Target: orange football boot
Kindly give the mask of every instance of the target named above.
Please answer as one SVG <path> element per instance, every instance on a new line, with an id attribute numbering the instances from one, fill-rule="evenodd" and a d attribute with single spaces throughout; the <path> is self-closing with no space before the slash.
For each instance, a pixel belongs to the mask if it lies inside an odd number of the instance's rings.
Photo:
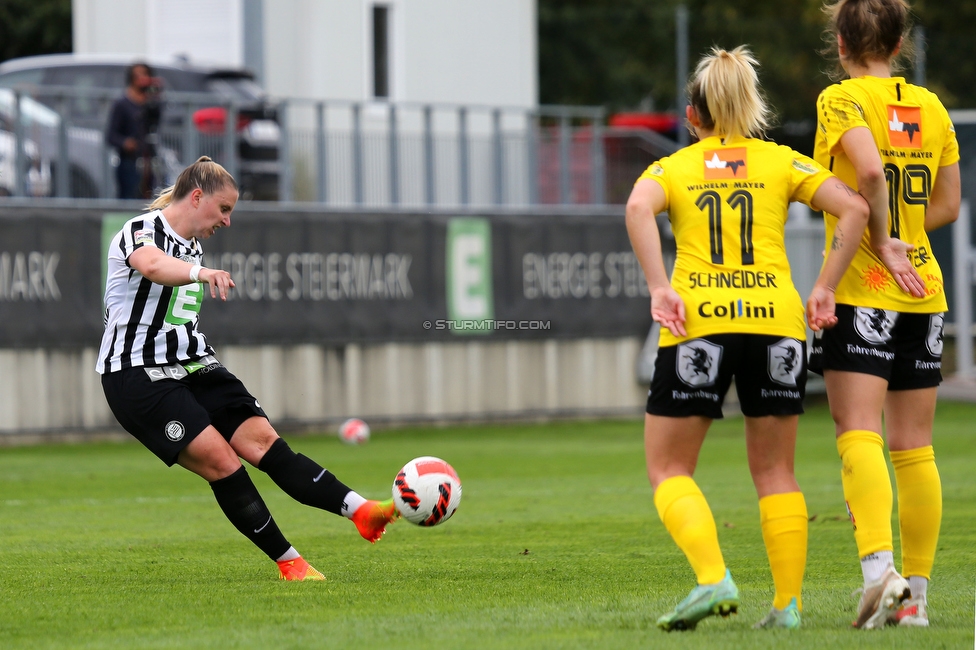
<path id="1" fill-rule="evenodd" d="M 279 579 L 289 581 L 321 581 L 326 580 L 325 576 L 310 565 L 301 557 L 291 560 L 286 560 L 277 562 L 279 570 Z"/>
<path id="2" fill-rule="evenodd" d="M 385 501 L 368 500 L 356 510 L 351 519 L 364 539 L 373 543 L 380 539 L 385 532 L 386 526 L 400 517 L 391 498 Z"/>

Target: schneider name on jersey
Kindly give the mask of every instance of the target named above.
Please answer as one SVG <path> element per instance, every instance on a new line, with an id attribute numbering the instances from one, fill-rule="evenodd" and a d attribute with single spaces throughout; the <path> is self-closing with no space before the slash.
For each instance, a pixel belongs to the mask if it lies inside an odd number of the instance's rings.
<path id="1" fill-rule="evenodd" d="M 804 305 L 793 284 L 784 241 L 789 202 L 798 201 L 809 204 L 818 187 L 832 175 L 813 160 L 787 147 L 751 138 L 724 139 L 713 135 L 651 165 L 639 179 L 652 178 L 663 187 L 678 252 L 670 283 L 684 301 L 686 313 L 685 328 L 690 338 L 723 333 L 748 333 L 805 338 Z M 680 341 L 666 329 L 661 330 L 660 346 L 675 345 Z"/>
<path id="2" fill-rule="evenodd" d="M 171 228 L 161 211 L 156 210 L 128 220 L 109 246 L 105 298 L 105 327 L 96 369 L 100 374 L 134 367 L 167 365 L 197 360 L 214 353 L 203 334 L 196 330 L 204 293 L 203 285 L 198 282 L 176 287 L 165 286 L 151 281 L 129 265 L 129 255 L 142 246 L 153 246 L 170 256 L 195 264 L 201 264 L 203 248 L 196 239 L 186 240 Z"/>

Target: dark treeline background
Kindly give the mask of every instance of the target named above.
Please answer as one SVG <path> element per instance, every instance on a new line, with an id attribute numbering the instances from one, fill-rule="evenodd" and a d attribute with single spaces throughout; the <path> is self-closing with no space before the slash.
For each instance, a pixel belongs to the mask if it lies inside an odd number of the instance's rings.
<path id="1" fill-rule="evenodd" d="M 673 111 L 676 101 L 675 42 L 675 9 L 681 0 L 538 0 L 540 102 L 546 104 L 603 105 L 610 111 L 639 110 Z M 770 135 L 806 152 L 811 148 L 815 97 L 829 80 L 825 73 L 832 65 L 817 52 L 823 48 L 822 34 L 825 23 L 820 0 L 683 0 L 689 14 L 689 69 L 713 44 L 728 48 L 747 43 L 762 63 L 761 78 L 769 99 L 779 117 L 780 127 Z M 915 23 L 925 28 L 926 83 L 949 108 L 976 107 L 976 0 L 914 0 Z M 26 55 L 72 51 L 71 0 L 0 0 L 0 61 Z M 913 79 L 912 60 L 907 60 L 904 75 Z"/>
<path id="2" fill-rule="evenodd" d="M 71 0 L 0 0 L 0 62 L 11 58 L 39 54 L 72 52 Z"/>

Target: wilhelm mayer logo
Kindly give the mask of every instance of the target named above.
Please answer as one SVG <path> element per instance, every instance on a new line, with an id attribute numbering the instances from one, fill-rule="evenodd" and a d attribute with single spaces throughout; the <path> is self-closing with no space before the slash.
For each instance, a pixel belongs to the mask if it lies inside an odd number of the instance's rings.
<path id="1" fill-rule="evenodd" d="M 914 107 L 887 105 L 889 140 L 891 147 L 922 149 L 921 129 L 920 108 Z"/>
<path id="2" fill-rule="evenodd" d="M 730 179 L 747 179 L 747 151 L 745 147 L 710 150 L 704 151 L 704 180 Z"/>

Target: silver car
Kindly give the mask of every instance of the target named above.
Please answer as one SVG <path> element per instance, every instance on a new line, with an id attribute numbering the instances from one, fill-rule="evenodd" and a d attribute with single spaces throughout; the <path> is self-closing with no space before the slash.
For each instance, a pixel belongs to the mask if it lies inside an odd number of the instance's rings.
<path id="1" fill-rule="evenodd" d="M 37 138 L 51 123 L 51 111 L 29 98 L 21 98 L 21 110 L 23 130 L 21 137 L 21 157 L 18 154 L 13 93 L 0 89 L 0 196 L 50 196 L 52 191 L 52 167 L 50 158 L 38 145 Z M 57 115 L 53 114 L 55 120 L 59 119 Z"/>
<path id="2" fill-rule="evenodd" d="M 0 88 L 0 129 L 9 141 L 9 163 L 11 176 L 16 176 L 15 140 L 18 128 L 24 141 L 27 174 L 24 180 L 27 184 L 19 191 L 13 187 L 7 188 L 10 195 L 57 196 L 58 176 L 62 167 L 69 169 L 64 195 L 91 198 L 100 196 L 105 185 L 107 164 L 100 164 L 106 155 L 100 134 L 97 130 L 71 127 L 62 130 L 61 118 L 56 112 L 25 95 L 21 95 L 15 109 L 15 94 L 11 89 Z M 62 135 L 64 137 L 66 150 L 62 156 L 61 148 Z M 6 185 L 0 179 L 0 186 Z"/>
<path id="3" fill-rule="evenodd" d="M 106 198 L 116 196 L 113 168 L 117 163 L 114 153 L 105 146 L 103 133 L 96 129 L 63 125 L 60 115 L 55 111 L 26 95 L 19 95 L 19 111 L 14 111 L 15 95 L 13 90 L 0 87 L 0 195 L 57 196 L 84 198 Z M 173 183 L 180 168 L 174 152 L 164 146 L 159 153 L 161 181 L 168 185 Z M 27 173 L 20 186 L 16 185 L 16 125 L 18 118 L 24 143 Z M 60 176 L 60 169 L 68 169 L 68 174 L 63 180 Z"/>
<path id="4" fill-rule="evenodd" d="M 277 200 L 282 167 L 279 148 L 283 137 L 278 121 L 278 108 L 255 81 L 253 73 L 244 69 L 197 65 L 184 58 L 167 61 L 147 60 L 163 88 L 155 165 L 163 167 L 156 175 L 165 179 L 173 165 L 177 171 L 203 153 L 236 169 L 242 197 L 260 200 Z M 20 89 L 67 118 L 70 124 L 104 131 L 112 101 L 122 94 L 126 69 L 133 61 L 132 56 L 103 54 L 52 54 L 7 60 L 0 64 L 0 87 Z M 232 137 L 228 146 L 227 108 L 236 112 L 237 120 L 230 128 Z"/>

